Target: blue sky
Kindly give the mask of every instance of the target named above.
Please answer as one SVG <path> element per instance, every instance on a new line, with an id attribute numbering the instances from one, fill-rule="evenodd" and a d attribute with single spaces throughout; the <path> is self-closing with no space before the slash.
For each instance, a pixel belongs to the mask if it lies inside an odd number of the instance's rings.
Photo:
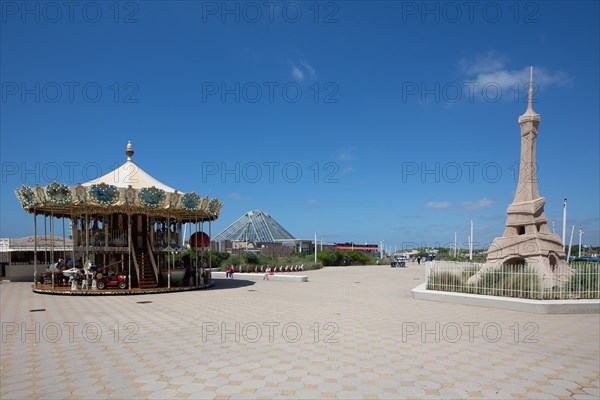
<path id="1" fill-rule="evenodd" d="M 583 225 L 585 244 L 600 244 L 599 193 L 599 2 L 469 2 L 420 2 L 404 1 L 248 2 L 77 2 L 73 7 L 58 3 L 2 1 L 1 30 L 1 238 L 32 235 L 32 217 L 21 210 L 13 190 L 19 186 L 60 181 L 71 185 L 98 177 L 125 161 L 124 149 L 128 139 L 132 139 L 137 164 L 157 179 L 177 189 L 220 198 L 225 205 L 212 230 L 215 234 L 250 209 L 266 210 L 297 238 L 312 238 L 315 232 L 326 241 L 381 242 L 392 248 L 451 243 L 456 231 L 460 241 L 466 241 L 471 218 L 474 222 L 476 247 L 484 247 L 503 232 L 507 206 L 513 201 L 519 157 L 520 135 L 517 119 L 526 109 L 528 66 L 533 64 L 536 87 L 535 109 L 542 117 L 537 144 L 539 189 L 546 200 L 546 214 L 561 234 L 563 197 L 569 198 L 568 227 Z"/>

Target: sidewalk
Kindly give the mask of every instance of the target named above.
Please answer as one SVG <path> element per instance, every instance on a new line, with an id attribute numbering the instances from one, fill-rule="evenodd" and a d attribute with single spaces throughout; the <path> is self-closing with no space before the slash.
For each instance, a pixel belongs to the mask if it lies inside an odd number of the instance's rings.
<path id="1" fill-rule="evenodd" d="M 0 283 L 2 331 L 0 385 L 0 398 L 209 398 L 387 398 L 555 398 L 598 399 L 600 366 L 600 315 L 540 315 L 411 299 L 411 289 L 424 281 L 422 268 L 410 263 L 406 269 L 383 266 L 327 268 L 319 271 L 305 271 L 309 282 L 297 283 L 216 279 L 214 288 L 195 292 L 102 298 L 34 295 L 28 283 Z"/>

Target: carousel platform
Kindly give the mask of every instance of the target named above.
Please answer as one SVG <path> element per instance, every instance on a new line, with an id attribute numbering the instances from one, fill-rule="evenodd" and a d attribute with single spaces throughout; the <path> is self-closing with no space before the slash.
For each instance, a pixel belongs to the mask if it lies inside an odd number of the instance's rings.
<path id="1" fill-rule="evenodd" d="M 215 282 L 210 282 L 210 283 L 198 286 L 189 287 L 191 286 L 173 287 L 169 288 L 166 287 L 138 289 L 140 288 L 125 289 L 111 288 L 102 290 L 94 289 L 85 289 L 71 290 L 69 286 L 56 286 L 53 290 L 51 284 L 42 284 L 32 285 L 32 291 L 35 293 L 51 295 L 82 296 L 120 296 L 133 295 L 156 294 L 182 292 L 201 290 L 209 288 L 213 286 Z"/>

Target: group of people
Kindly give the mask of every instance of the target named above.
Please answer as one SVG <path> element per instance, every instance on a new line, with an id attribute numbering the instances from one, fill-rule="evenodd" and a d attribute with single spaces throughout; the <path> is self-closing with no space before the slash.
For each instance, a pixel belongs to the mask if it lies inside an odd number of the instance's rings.
<path id="1" fill-rule="evenodd" d="M 259 266 L 249 267 L 251 266 L 244 267 L 240 265 L 237 267 L 231 266 L 226 267 L 228 272 L 231 267 L 231 273 L 235 272 L 244 273 L 262 273 L 268 270 L 279 273 L 290 272 L 296 272 L 303 271 L 304 269 L 303 265 L 281 266 L 272 267 L 270 266 L 263 266 L 257 267 Z"/>
<path id="2" fill-rule="evenodd" d="M 56 262 L 49 265 L 44 273 L 39 277 L 39 282 L 43 284 L 53 282 L 59 286 L 71 285 L 72 289 L 77 289 L 76 284 L 81 283 L 82 288 L 87 288 L 91 274 L 89 271 L 92 265 L 91 261 L 88 261 L 87 266 L 87 271 L 83 268 L 81 260 L 79 260 L 75 263 L 69 258 L 66 263 L 60 257 Z"/>
<path id="3" fill-rule="evenodd" d="M 304 269 L 303 265 L 295 266 L 282 266 L 276 267 L 266 266 L 268 267 L 260 266 L 261 267 L 255 266 L 255 268 L 238 266 L 237 268 L 232 265 L 228 265 L 226 268 L 226 279 L 233 279 L 234 272 L 247 273 L 264 273 L 263 280 L 268 280 L 268 276 L 275 274 L 273 273 L 294 272 L 303 271 Z"/>
<path id="4" fill-rule="evenodd" d="M 55 283 L 61 286 L 67 283 L 67 278 L 62 273 L 68 268 L 60 257 L 56 262 L 51 264 L 47 267 L 45 272 L 40 278 L 40 283 L 44 283 L 51 282 L 54 276 Z M 72 262 L 69 258 L 69 267 L 72 267 Z"/>

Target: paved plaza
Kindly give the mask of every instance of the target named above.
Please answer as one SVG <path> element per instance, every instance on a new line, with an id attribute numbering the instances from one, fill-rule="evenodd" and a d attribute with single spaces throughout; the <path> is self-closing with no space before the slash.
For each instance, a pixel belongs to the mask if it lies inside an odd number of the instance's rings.
<path id="1" fill-rule="evenodd" d="M 331 268 L 306 272 L 310 282 L 243 281 L 243 275 L 237 273 L 233 280 L 216 279 L 214 288 L 202 291 L 155 295 L 102 297 L 75 297 L 32 294 L 29 283 L 4 283 L 0 284 L 2 328 L 0 394 L 1 399 L 24 398 L 63 399 L 86 398 L 199 398 L 208 399 L 303 398 L 384 399 L 413 398 L 550 398 L 597 399 L 600 395 L 600 318 L 599 314 L 539 315 L 411 299 L 411 289 L 424 281 L 423 268 L 410 263 L 407 269 L 382 266 Z"/>

